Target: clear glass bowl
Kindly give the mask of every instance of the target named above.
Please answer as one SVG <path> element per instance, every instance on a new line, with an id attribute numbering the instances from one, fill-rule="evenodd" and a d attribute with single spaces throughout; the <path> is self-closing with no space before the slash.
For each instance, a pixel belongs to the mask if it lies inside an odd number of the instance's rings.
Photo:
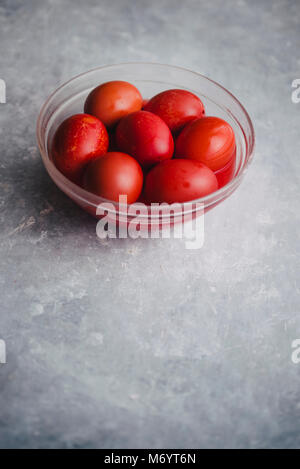
<path id="1" fill-rule="evenodd" d="M 87 191 L 71 182 L 58 171 L 51 160 L 50 148 L 55 131 L 62 121 L 73 114 L 83 112 L 84 101 L 91 90 L 95 87 L 104 82 L 115 80 L 124 80 L 133 83 L 140 91 L 144 98 L 149 98 L 161 91 L 174 88 L 179 88 L 189 90 L 200 97 L 206 108 L 206 115 L 212 115 L 220 117 L 230 123 L 234 130 L 236 139 L 236 162 L 233 179 L 219 190 L 205 197 L 196 200 L 191 204 L 182 204 L 182 211 L 179 215 L 174 213 L 174 222 L 181 222 L 182 216 L 187 210 L 194 217 L 214 207 L 233 193 L 241 182 L 252 159 L 255 140 L 254 130 L 250 117 L 241 103 L 228 91 L 217 83 L 195 72 L 173 66 L 149 63 L 128 63 L 101 67 L 78 76 L 63 85 L 50 96 L 42 108 L 37 123 L 37 140 L 44 165 L 50 176 L 59 188 L 85 210 L 95 216 L 98 205 L 109 201 L 120 222 L 123 217 L 127 224 L 133 217 L 127 216 L 127 206 L 106 200 Z M 144 227 L 164 225 L 164 215 L 161 211 L 148 208 L 148 214 L 141 215 Z"/>

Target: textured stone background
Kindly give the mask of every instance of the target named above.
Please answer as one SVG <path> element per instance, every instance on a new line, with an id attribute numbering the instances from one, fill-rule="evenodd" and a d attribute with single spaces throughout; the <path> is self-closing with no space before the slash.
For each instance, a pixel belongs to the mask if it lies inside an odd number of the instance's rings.
<path id="1" fill-rule="evenodd" d="M 64 0 L 0 0 L 0 77 L 7 82 L 7 104 L 0 106 L 0 182 L 1 264 L 0 338 L 7 342 L 8 363 L 0 366 L 0 447 L 89 447 L 116 448 L 139 447 L 157 448 L 230 447 L 240 448 L 300 447 L 300 367 L 291 362 L 291 342 L 300 337 L 299 267 L 299 126 L 300 106 L 291 102 L 291 81 L 300 77 L 300 0 L 213 0 L 152 0 Z M 50 92 L 69 78 L 96 66 L 123 61 L 154 61 L 179 65 L 202 72 L 230 89 L 246 106 L 253 119 L 257 136 L 256 157 L 242 185 L 234 195 L 206 216 L 205 246 L 200 251 L 186 251 L 180 241 L 144 240 L 100 243 L 95 236 L 95 221 L 79 209 L 56 188 L 43 168 L 35 143 L 35 123 L 40 106 Z"/>

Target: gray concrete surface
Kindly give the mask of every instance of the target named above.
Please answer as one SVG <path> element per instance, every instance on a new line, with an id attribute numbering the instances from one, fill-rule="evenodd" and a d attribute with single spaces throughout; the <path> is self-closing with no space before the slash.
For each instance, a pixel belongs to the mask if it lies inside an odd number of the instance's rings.
<path id="1" fill-rule="evenodd" d="M 0 77 L 7 83 L 7 103 L 0 105 L 0 178 L 1 268 L 0 338 L 7 342 L 7 364 L 0 366 L 0 446 L 4 448 L 130 448 L 212 448 L 295 448 L 300 446 L 300 365 L 292 363 L 292 341 L 300 337 L 299 276 L 299 167 L 299 128 L 300 104 L 292 104 L 290 83 L 300 75 L 300 4 L 298 0 L 176 1 L 80 0 L 0 0 Z M 203 73 L 226 86 L 244 103 L 253 119 L 257 137 L 255 160 L 242 185 L 234 195 L 205 217 L 205 246 L 200 251 L 187 251 L 177 240 L 98 241 L 95 232 L 95 221 L 78 208 L 57 189 L 44 170 L 35 142 L 35 123 L 40 106 L 49 93 L 69 78 L 96 66 L 121 61 L 153 61 L 180 65 Z"/>

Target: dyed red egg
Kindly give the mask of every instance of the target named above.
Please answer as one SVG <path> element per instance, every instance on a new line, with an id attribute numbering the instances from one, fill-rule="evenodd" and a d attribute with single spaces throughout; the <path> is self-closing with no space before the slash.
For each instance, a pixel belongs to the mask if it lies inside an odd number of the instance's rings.
<path id="1" fill-rule="evenodd" d="M 157 115 L 163 119 L 173 133 L 176 133 L 182 129 L 185 125 L 191 121 L 204 116 L 205 112 L 204 105 L 198 96 L 188 91 L 180 89 L 174 89 L 162 92 L 153 97 L 144 107 L 144 109 Z"/>
<path id="2" fill-rule="evenodd" d="M 118 125 L 116 131 L 116 139 L 118 147 L 121 151 L 127 153 L 136 158 L 143 168 L 148 168 L 160 162 L 171 158 L 174 150 L 174 143 L 172 135 L 168 127 L 162 119 L 154 114 L 144 111 L 138 111 L 123 118 Z"/>
<path id="3" fill-rule="evenodd" d="M 83 170 L 88 162 L 95 158 L 103 155 L 107 152 L 109 141 L 107 130 L 104 125 L 100 120 L 93 116 L 85 114 L 78 114 L 70 117 L 61 124 L 55 133 L 51 151 L 54 164 L 67 178 L 76 183 L 80 182 Z"/>
<path id="4" fill-rule="evenodd" d="M 143 194 L 144 198 L 149 204 L 153 202 L 158 203 L 167 202 L 165 203 L 186 202 L 191 201 L 205 196 L 217 190 L 218 186 L 217 179 L 212 170 L 198 161 L 185 159 L 172 159 L 161 163 L 153 168 L 146 176 L 145 186 Z"/>
<path id="5" fill-rule="evenodd" d="M 177 158 L 188 158 L 197 160 L 205 164 L 211 169 L 215 171 L 225 166 L 233 156 L 235 151 L 235 135 L 233 130 L 229 123 L 217 117 L 203 117 L 192 122 L 185 127 L 176 139 L 176 149 L 175 153 Z"/>
<path id="6" fill-rule="evenodd" d="M 143 184 L 143 173 L 141 168 L 137 161 L 129 155 L 118 152 L 110 152 L 105 155 L 93 161 L 88 165 L 84 174 L 83 182 L 84 188 L 88 191 L 107 199 L 114 201 L 119 201 L 119 195 L 126 195 L 128 204 L 134 203 L 139 197 L 141 193 Z"/>
<path id="7" fill-rule="evenodd" d="M 103 84 L 94 89 L 89 95 L 86 100 L 84 109 L 86 113 L 96 116 L 108 127 L 112 127 L 123 117 L 142 108 L 143 99 L 138 89 L 133 85 L 124 81 L 112 81 Z"/>

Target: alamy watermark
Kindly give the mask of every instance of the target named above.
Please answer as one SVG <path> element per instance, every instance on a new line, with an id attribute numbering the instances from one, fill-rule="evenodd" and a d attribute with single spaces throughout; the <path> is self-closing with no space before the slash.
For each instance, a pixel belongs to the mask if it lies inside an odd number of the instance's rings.
<path id="1" fill-rule="evenodd" d="M 293 341 L 291 346 L 293 350 L 293 352 L 291 358 L 292 362 L 295 364 L 300 364 L 300 339 L 297 339 Z"/>
<path id="2" fill-rule="evenodd" d="M 300 78 L 296 79 L 294 79 L 291 86 L 295 90 L 293 90 L 291 95 L 291 99 L 294 104 L 296 104 L 300 103 Z"/>
<path id="3" fill-rule="evenodd" d="M 0 364 L 6 364 L 6 345 L 5 341 L 0 339 Z"/>
<path id="4" fill-rule="evenodd" d="M 127 238 L 137 239 L 138 238 L 150 238 L 154 239 L 161 238 L 167 239 L 172 238 L 185 240 L 185 249 L 200 249 L 204 243 L 204 204 L 194 202 L 166 204 L 168 203 L 153 203 L 148 206 L 142 203 L 127 204 L 127 195 L 119 195 L 119 204 L 117 207 L 112 203 L 106 202 L 98 205 L 96 213 L 100 219 L 97 224 L 96 232 L 99 239 L 114 238 L 122 239 Z"/>
<path id="5" fill-rule="evenodd" d="M 4 80 L 2 79 L 0 79 L 0 104 L 5 104 L 6 102 L 6 84 Z"/>

